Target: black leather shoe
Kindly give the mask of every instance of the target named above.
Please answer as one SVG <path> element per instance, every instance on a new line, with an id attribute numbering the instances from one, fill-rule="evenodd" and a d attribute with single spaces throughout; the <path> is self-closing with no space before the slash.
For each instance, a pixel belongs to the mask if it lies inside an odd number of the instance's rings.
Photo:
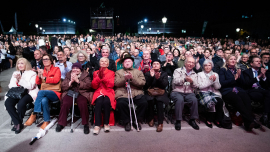
<path id="1" fill-rule="evenodd" d="M 125 131 L 130 131 L 131 129 L 131 124 L 129 123 L 128 122 L 125 126 Z"/>
<path id="2" fill-rule="evenodd" d="M 61 132 L 61 130 L 65 127 L 59 124 L 57 124 L 56 131 L 57 132 Z"/>
<path id="3" fill-rule="evenodd" d="M 15 131 L 15 134 L 19 134 L 24 127 L 24 125 L 22 124 L 18 124 L 19 126 L 18 125 Z"/>
<path id="4" fill-rule="evenodd" d="M 252 131 L 252 130 L 255 126 L 255 122 L 252 122 L 248 124 L 244 124 L 246 130 L 248 131 Z"/>
<path id="5" fill-rule="evenodd" d="M 208 121 L 205 121 L 206 126 L 210 127 L 208 128 L 213 128 L 213 126 L 211 122 L 210 121 L 210 125 Z"/>
<path id="6" fill-rule="evenodd" d="M 199 130 L 199 127 L 196 123 L 194 119 L 190 119 L 188 123 L 189 123 L 189 125 L 193 127 L 195 130 Z"/>
<path id="7" fill-rule="evenodd" d="M 137 131 L 137 127 L 136 122 L 133 122 L 133 126 Z M 142 129 L 141 124 L 138 122 L 139 131 Z"/>
<path id="8" fill-rule="evenodd" d="M 16 126 L 14 125 L 12 129 L 11 130 L 11 131 L 15 131 L 16 130 Z"/>
<path id="9" fill-rule="evenodd" d="M 213 122 L 218 128 L 222 128 L 221 122 L 217 122 L 215 121 Z"/>
<path id="10" fill-rule="evenodd" d="M 89 131 L 89 126 L 88 125 L 84 125 L 84 134 L 89 134 L 90 130 Z"/>
<path id="11" fill-rule="evenodd" d="M 181 121 L 178 122 L 177 120 L 176 123 L 174 125 L 175 130 L 181 130 Z"/>

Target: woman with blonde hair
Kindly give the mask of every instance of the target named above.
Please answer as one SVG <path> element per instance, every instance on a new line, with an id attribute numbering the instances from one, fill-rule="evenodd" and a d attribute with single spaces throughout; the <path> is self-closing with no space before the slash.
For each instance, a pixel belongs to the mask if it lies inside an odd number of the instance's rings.
<path id="1" fill-rule="evenodd" d="M 237 63 L 237 59 L 235 55 L 229 55 L 226 59 L 226 61 L 223 66 L 219 71 L 219 80 L 221 85 L 220 92 L 224 101 L 228 102 L 228 104 L 230 104 L 235 107 L 237 111 L 239 111 L 242 116 L 244 123 L 245 129 L 249 131 L 253 129 L 254 128 L 260 128 L 260 125 L 254 121 L 254 117 L 252 112 L 251 101 L 250 97 L 242 87 L 244 83 L 241 75 L 242 75 L 241 69 L 238 68 Z"/>
<path id="2" fill-rule="evenodd" d="M 77 59 L 78 63 L 80 63 L 82 67 L 82 69 L 87 71 L 88 72 L 90 68 L 89 64 L 88 60 L 89 62 L 89 57 L 85 51 L 79 51 L 77 54 Z"/>
<path id="3" fill-rule="evenodd" d="M 32 70 L 31 64 L 24 58 L 19 58 L 17 61 L 16 66 L 16 70 L 12 75 L 10 82 L 8 86 L 10 89 L 16 87 L 22 87 L 26 89 L 28 89 L 28 94 L 24 95 L 21 99 L 16 99 L 9 97 L 6 98 L 5 102 L 5 106 L 8 112 L 11 117 L 14 124 L 14 127 L 10 130 L 15 131 L 16 134 L 20 133 L 23 128 L 24 128 L 23 121 L 24 116 L 26 111 L 26 105 L 36 100 L 37 95 L 39 90 L 38 87 L 35 82 L 37 74 L 33 71 Z M 15 107 L 17 103 L 17 110 Z"/>

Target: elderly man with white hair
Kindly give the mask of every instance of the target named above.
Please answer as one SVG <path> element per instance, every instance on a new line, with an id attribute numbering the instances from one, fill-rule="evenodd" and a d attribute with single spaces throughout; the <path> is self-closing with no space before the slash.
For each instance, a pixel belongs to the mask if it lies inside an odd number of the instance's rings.
<path id="1" fill-rule="evenodd" d="M 103 47 L 101 51 L 101 56 L 104 57 L 109 58 L 110 53 L 110 49 L 107 47 Z M 114 71 L 115 73 L 116 69 L 115 61 L 111 59 L 109 59 L 109 64 L 108 69 Z M 101 59 L 98 59 L 95 64 L 95 70 L 99 70 L 100 69 L 99 60 Z"/>
<path id="2" fill-rule="evenodd" d="M 151 64 L 152 60 L 150 58 L 150 52 L 148 50 L 144 49 L 143 50 L 143 59 L 140 64 L 138 70 L 142 71 L 144 74 L 149 71 L 151 70 Z"/>
<path id="3" fill-rule="evenodd" d="M 199 130 L 199 127 L 194 120 L 199 118 L 198 111 L 198 102 L 196 97 L 194 93 L 194 89 L 197 89 L 198 84 L 197 81 L 197 75 L 194 71 L 193 69 L 195 65 L 195 59 L 192 57 L 188 57 L 185 61 L 185 66 L 179 68 L 174 71 L 173 78 L 174 78 L 172 83 L 173 89 L 171 94 L 171 98 L 175 104 L 175 114 L 176 118 L 175 129 L 177 130 L 181 130 L 181 126 L 182 114 L 185 103 L 189 106 L 190 110 L 190 114 L 191 116 L 189 122 L 188 122 L 194 129 Z"/>

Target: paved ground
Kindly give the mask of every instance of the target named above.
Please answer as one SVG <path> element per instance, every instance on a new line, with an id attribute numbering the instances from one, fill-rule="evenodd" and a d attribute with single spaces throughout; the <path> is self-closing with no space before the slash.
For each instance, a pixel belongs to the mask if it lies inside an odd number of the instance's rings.
<path id="1" fill-rule="evenodd" d="M 29 152 L 34 151 L 46 152 L 63 151 L 67 152 L 72 151 L 118 151 L 138 151 L 142 152 L 149 151 L 190 151 L 194 152 L 199 151 L 213 151 L 217 152 L 230 151 L 237 151 L 251 152 L 258 151 L 262 152 L 270 151 L 270 130 L 264 127 L 266 130 L 254 130 L 254 132 L 245 132 L 242 127 L 234 126 L 232 130 L 221 129 L 216 127 L 212 129 L 206 127 L 204 123 L 199 124 L 200 130 L 198 131 L 191 128 L 186 122 L 182 122 L 182 131 L 175 131 L 173 125 L 164 123 L 164 131 L 160 133 L 156 132 L 154 127 L 149 127 L 145 124 L 142 125 L 143 128 L 141 132 L 133 131 L 129 132 L 125 132 L 121 126 L 113 126 L 110 133 L 104 133 L 103 129 L 98 136 L 94 136 L 93 134 L 92 126 L 89 135 L 83 135 L 83 126 L 80 124 L 82 119 L 78 119 L 75 123 L 75 128 L 74 133 L 70 133 L 70 126 L 68 126 L 60 133 L 56 133 L 55 130 L 56 125 L 51 128 L 46 136 L 37 141 L 31 146 L 29 144 L 31 138 L 35 136 L 39 129 L 40 124 L 27 127 L 18 135 L 9 130 L 13 127 L 10 124 L 11 120 L 9 115 L 4 109 L 4 103 L 3 96 L 6 91 L 12 73 L 15 69 L 10 69 L 0 74 L 0 80 L 2 88 L 2 93 L 0 93 L 1 100 L 0 103 L 0 118 L 0 152 Z"/>

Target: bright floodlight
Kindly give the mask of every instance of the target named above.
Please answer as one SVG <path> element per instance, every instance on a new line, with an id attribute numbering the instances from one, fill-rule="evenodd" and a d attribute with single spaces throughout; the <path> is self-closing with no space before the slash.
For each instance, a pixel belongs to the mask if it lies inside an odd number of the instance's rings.
<path id="1" fill-rule="evenodd" d="M 141 25 L 142 30 L 144 27 L 144 25 Z"/>
<path id="2" fill-rule="evenodd" d="M 66 22 L 66 19 L 63 19 L 63 22 Z"/>
<path id="3" fill-rule="evenodd" d="M 236 28 L 236 32 L 239 32 L 240 30 L 240 28 Z"/>
<path id="4" fill-rule="evenodd" d="M 35 27 L 38 28 L 38 24 L 35 24 Z"/>
<path id="5" fill-rule="evenodd" d="M 156 31 L 159 32 L 159 30 Z"/>
<path id="6" fill-rule="evenodd" d="M 151 28 L 148 29 L 151 31 Z"/>
<path id="7" fill-rule="evenodd" d="M 162 22 L 165 24 L 167 22 L 167 18 L 165 16 L 162 18 Z"/>
<path id="8" fill-rule="evenodd" d="M 147 19 L 144 19 L 144 22 L 147 22 Z"/>
<path id="9" fill-rule="evenodd" d="M 45 32 L 45 30 L 42 31 Z"/>
<path id="10" fill-rule="evenodd" d="M 70 20 L 67 21 L 70 22 Z"/>
<path id="11" fill-rule="evenodd" d="M 42 30 L 42 27 L 40 27 L 40 30 Z"/>

